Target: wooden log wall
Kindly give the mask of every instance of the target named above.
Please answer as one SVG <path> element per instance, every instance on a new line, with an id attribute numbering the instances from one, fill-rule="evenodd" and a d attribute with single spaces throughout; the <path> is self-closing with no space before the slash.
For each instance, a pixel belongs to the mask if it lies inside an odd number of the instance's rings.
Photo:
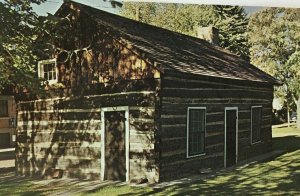
<path id="1" fill-rule="evenodd" d="M 198 173 L 203 169 L 211 169 L 224 167 L 224 129 L 225 107 L 238 107 L 238 161 L 240 161 L 267 151 L 271 150 L 271 140 L 272 136 L 271 129 L 273 87 L 269 85 L 230 80 L 231 79 L 218 79 L 182 74 L 166 70 L 162 80 L 162 89 L 161 132 L 160 181 L 193 173 Z M 187 140 L 187 108 L 192 106 L 197 107 L 206 107 L 206 137 L 205 156 L 190 158 L 186 158 Z M 261 143 L 251 145 L 251 106 L 262 106 L 262 110 Z"/>
<path id="2" fill-rule="evenodd" d="M 34 175 L 55 177 L 55 172 L 60 171 L 65 176 L 83 178 L 99 178 L 101 169 L 100 159 L 101 157 L 100 149 L 101 141 L 101 117 L 100 113 L 102 107 L 129 106 L 130 140 L 130 180 L 146 178 L 151 182 L 158 182 L 158 168 L 155 157 L 157 157 L 155 147 L 155 118 L 156 90 L 145 86 L 146 90 L 105 94 L 97 95 L 90 95 L 78 97 L 54 97 L 47 99 L 43 99 L 32 101 L 21 101 L 18 105 L 17 153 L 16 166 L 19 175 Z"/>
<path id="3" fill-rule="evenodd" d="M 97 178 L 100 174 L 100 138 L 101 120 L 100 111 L 101 107 L 129 106 L 130 119 L 130 179 L 146 178 L 150 181 L 158 181 L 157 153 L 155 139 L 159 121 L 159 116 L 156 110 L 159 98 L 158 93 L 160 89 L 160 74 L 159 67 L 147 57 L 147 54 L 137 50 L 116 31 L 104 25 L 98 24 L 87 15 L 74 9 L 72 13 L 66 12 L 60 16 L 66 19 L 53 33 L 57 33 L 61 37 L 53 41 L 58 50 L 50 54 L 45 54 L 41 60 L 49 58 L 56 58 L 59 75 L 57 84 L 46 86 L 48 90 L 47 95 L 43 96 L 37 100 L 32 101 L 32 96 L 25 101 L 23 96 L 19 98 L 18 110 L 17 165 L 18 173 L 22 175 L 33 174 L 48 176 L 53 175 L 53 170 L 58 169 L 63 171 L 64 175 L 87 178 Z"/>
<path id="4" fill-rule="evenodd" d="M 122 80 L 134 80 L 160 78 L 160 68 L 148 57 L 147 53 L 137 49 L 130 43 L 117 31 L 106 25 L 96 22 L 88 15 L 78 10 L 78 12 L 66 13 L 60 17 L 67 17 L 69 22 L 57 28 L 55 33 L 64 39 L 53 40 L 57 49 L 54 53 L 49 55 L 50 56 L 57 59 L 57 65 L 59 73 L 58 81 L 61 86 L 74 89 L 77 87 L 80 89 L 91 84 L 106 83 L 113 83 Z M 42 58 L 51 58 L 46 56 Z"/>

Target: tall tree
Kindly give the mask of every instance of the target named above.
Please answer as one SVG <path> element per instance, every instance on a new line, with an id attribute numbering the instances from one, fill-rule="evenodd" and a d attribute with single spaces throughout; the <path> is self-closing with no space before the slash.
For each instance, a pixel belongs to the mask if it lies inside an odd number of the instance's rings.
<path id="1" fill-rule="evenodd" d="M 224 6 L 202 5 L 166 4 L 142 3 L 125 2 L 121 10 L 121 15 L 132 19 L 136 19 L 135 15 L 139 15 L 139 21 L 148 23 L 153 25 L 171 30 L 177 32 L 192 36 L 197 36 L 197 28 L 200 26 L 216 26 L 220 31 L 220 46 L 225 48 L 243 57 L 248 59 L 249 53 L 247 42 L 246 29 L 247 31 L 248 20 L 243 8 L 236 6 Z"/>
<path id="2" fill-rule="evenodd" d="M 36 38 L 43 28 L 43 21 L 32 11 L 32 3 L 40 4 L 46 0 L 27 0 L 21 1 L 5 0 L 4 3 L 0 2 L 0 27 L 1 25 L 0 37 L 0 93 L 5 87 L 10 86 L 20 89 L 29 87 L 34 91 L 38 91 L 40 84 L 34 76 L 35 72 L 36 57 L 34 54 L 34 49 L 33 45 Z"/>
<path id="3" fill-rule="evenodd" d="M 250 53 L 251 51 L 251 61 L 255 64 L 281 81 L 283 85 L 277 88 L 275 96 L 280 97 L 285 100 L 287 108 L 297 108 L 298 114 L 300 114 L 300 63 L 300 30 L 300 9 L 274 8 L 269 8 L 259 12 L 251 17 L 249 25 L 249 42 L 251 46 Z M 297 126 L 300 127 L 300 117 L 297 121 Z"/>
<path id="4" fill-rule="evenodd" d="M 144 2 L 137 3 L 125 2 L 121 10 L 121 15 L 123 15 L 131 19 L 146 23 L 151 24 L 153 19 L 155 16 L 155 4 L 153 3 L 142 3 Z"/>
<path id="5" fill-rule="evenodd" d="M 219 18 L 219 19 L 216 26 L 219 28 L 220 34 L 220 45 L 225 48 L 247 59 L 249 59 L 249 53 L 250 55 L 246 31 L 247 33 L 248 19 L 244 9 L 242 7 L 238 6 L 214 6 L 215 9 Z"/>
<path id="6" fill-rule="evenodd" d="M 51 49 L 55 49 L 53 45 L 54 40 L 60 39 L 60 32 L 66 30 L 62 28 L 68 28 L 67 25 L 61 25 L 62 29 L 57 27 L 65 21 L 63 20 L 51 15 L 45 16 L 38 16 L 32 9 L 33 4 L 40 4 L 45 2 L 48 0 L 5 0 L 0 2 L 0 25 L 1 29 L 0 34 L 0 94 L 7 88 L 19 91 L 26 89 L 36 93 L 42 92 L 43 86 L 40 85 L 40 81 L 37 76 L 36 71 L 37 61 L 39 58 L 47 56 L 46 49 L 51 54 Z M 119 7 L 123 5 L 118 1 L 110 0 L 109 1 L 113 7 Z M 65 0 L 63 1 L 67 2 L 70 0 Z M 57 29 L 54 32 L 53 29 Z"/>
<path id="7" fill-rule="evenodd" d="M 218 19 L 213 7 L 212 6 L 190 5 L 179 4 L 155 3 L 141 3 L 129 2 L 125 2 L 121 10 L 120 14 L 126 17 L 160 27 L 168 29 L 173 31 L 182 33 L 193 36 L 196 36 L 196 30 L 199 25 L 206 26 L 214 23 Z M 136 16 L 140 16 L 137 18 Z"/>

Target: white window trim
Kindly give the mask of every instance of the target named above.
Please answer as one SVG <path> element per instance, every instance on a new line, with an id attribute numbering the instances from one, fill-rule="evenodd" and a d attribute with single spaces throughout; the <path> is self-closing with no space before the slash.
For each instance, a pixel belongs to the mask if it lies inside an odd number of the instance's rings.
<path id="1" fill-rule="evenodd" d="M 41 65 L 53 63 L 55 64 L 56 74 L 56 79 L 48 80 L 47 80 L 49 84 L 50 85 L 58 82 L 58 71 L 56 59 L 54 58 L 55 59 L 50 59 L 38 61 L 38 76 L 39 78 L 43 78 L 44 80 L 44 69 L 43 71 L 44 67 Z"/>
<path id="2" fill-rule="evenodd" d="M 252 125 L 254 124 L 252 123 L 253 117 L 253 108 L 263 108 L 260 104 L 260 106 L 251 106 L 251 136 L 250 139 L 251 145 L 255 145 L 256 144 L 261 143 L 261 137 L 259 141 L 253 142 L 252 138 L 253 136 L 253 130 L 252 129 L 253 129 Z M 262 115 L 261 116 L 262 118 Z M 261 120 L 262 122 L 262 119 Z"/>
<path id="3" fill-rule="evenodd" d="M 204 141 L 206 137 L 206 107 L 188 107 L 187 110 L 187 140 L 186 144 L 187 144 L 186 158 L 192 158 L 196 157 L 203 156 L 207 153 L 205 153 L 206 141 L 204 144 L 204 153 L 196 154 L 198 155 L 193 155 L 189 156 L 189 113 L 190 109 L 199 109 L 204 110 L 205 114 L 204 127 L 205 131 L 204 129 Z"/>

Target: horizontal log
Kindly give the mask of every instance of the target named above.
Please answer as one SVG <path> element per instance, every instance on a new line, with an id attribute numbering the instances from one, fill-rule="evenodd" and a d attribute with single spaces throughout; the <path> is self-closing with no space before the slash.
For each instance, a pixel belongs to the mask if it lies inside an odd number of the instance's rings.
<path id="1" fill-rule="evenodd" d="M 135 149 L 135 150 L 130 152 L 129 154 L 129 158 L 133 160 L 145 159 L 146 160 L 154 160 L 156 156 L 156 153 L 154 149 Z"/>
<path id="2" fill-rule="evenodd" d="M 100 158 L 100 157 L 83 156 L 79 156 L 67 155 L 61 155 L 49 154 L 49 156 L 44 157 L 39 160 L 45 159 L 52 162 L 59 159 L 61 159 L 60 158 L 64 160 L 68 160 L 68 161 L 77 163 L 83 161 L 93 162 Z M 36 154 L 29 152 L 28 152 L 27 156 L 27 160 L 34 159 L 36 156 Z M 36 161 L 38 161 L 37 159 Z"/>
<path id="3" fill-rule="evenodd" d="M 198 159 L 199 157 L 192 158 L 185 161 L 179 161 L 174 164 L 170 165 L 170 163 L 164 164 L 160 170 L 160 179 L 163 180 L 171 179 L 192 175 L 199 174 L 200 171 L 204 169 L 208 169 L 212 170 L 216 168 L 222 168 L 224 164 L 224 160 L 223 156 L 212 156 L 212 157 L 204 159 Z"/>
<path id="4" fill-rule="evenodd" d="M 52 147 L 50 148 L 65 147 L 72 148 L 77 147 L 96 148 L 100 148 L 101 143 L 98 141 L 93 142 L 83 141 L 78 140 L 76 141 L 64 141 L 50 142 L 52 141 L 46 142 L 42 142 L 28 143 L 24 143 L 24 145 L 17 146 L 19 147 L 17 148 L 22 148 L 27 146 L 30 148 L 47 148 Z"/>
<path id="5" fill-rule="evenodd" d="M 214 97 L 208 98 L 203 98 L 197 97 L 191 98 L 193 97 L 186 97 L 188 98 L 184 98 L 184 102 L 189 103 L 224 103 L 224 104 L 228 103 L 228 98 L 212 98 Z M 253 97 L 249 98 L 239 97 L 240 98 L 230 98 L 231 103 L 241 103 L 256 104 L 260 104 L 258 103 L 265 104 L 269 104 L 273 102 L 270 99 L 264 98 L 259 99 Z M 177 97 L 163 97 L 162 99 L 162 103 L 173 103 L 182 102 L 183 100 L 183 98 Z"/>
<path id="6" fill-rule="evenodd" d="M 101 119 L 101 116 L 99 112 L 87 113 L 88 112 L 82 113 L 73 112 L 63 113 L 54 112 L 52 113 L 29 113 L 25 113 L 18 115 L 18 118 L 19 122 L 26 121 L 55 121 L 74 120 L 75 122 L 79 120 L 88 120 L 92 119 L 99 120 Z"/>
<path id="7" fill-rule="evenodd" d="M 155 142 L 155 137 L 154 133 L 143 133 L 145 134 L 133 135 L 130 134 L 130 146 L 133 143 L 147 144 L 151 144 Z"/>
<path id="8" fill-rule="evenodd" d="M 18 126 L 22 126 L 27 125 L 25 126 L 37 125 L 41 125 L 43 126 L 51 124 L 60 124 L 75 123 L 92 124 L 100 123 L 102 122 L 98 119 L 90 119 L 86 120 L 59 120 L 47 121 L 43 120 L 39 121 L 18 121 Z"/>
<path id="9" fill-rule="evenodd" d="M 49 130 L 53 132 L 53 131 L 57 130 L 59 131 L 78 130 L 101 130 L 101 124 L 99 123 L 95 124 L 83 123 L 65 123 L 63 124 L 58 124 L 40 125 L 33 125 L 27 126 L 29 125 L 18 126 L 17 129 L 17 133 L 19 134 L 27 132 L 31 133 L 34 132 L 48 132 Z"/>
<path id="10" fill-rule="evenodd" d="M 55 110 L 57 109 L 49 110 L 22 110 L 18 111 L 18 115 L 21 116 L 24 114 L 39 113 L 37 114 L 52 113 L 96 113 L 101 112 L 101 109 L 100 108 L 96 109 L 94 108 L 90 108 L 92 109 L 61 109 Z"/>
<path id="11" fill-rule="evenodd" d="M 193 88 L 189 86 L 184 88 L 182 87 L 167 87 L 163 88 L 163 91 L 182 91 L 190 91 L 188 92 L 195 91 L 203 91 L 201 92 L 210 91 L 218 91 L 222 92 L 229 91 L 235 92 L 244 91 L 256 93 L 260 93 L 271 94 L 272 92 L 272 90 L 260 89 L 247 88 L 243 87 L 237 88 L 217 88 L 207 87 L 198 88 L 200 87 L 194 88 Z"/>
<path id="12" fill-rule="evenodd" d="M 168 87 L 176 86 L 177 87 L 183 87 L 188 86 L 195 87 L 199 86 L 219 88 L 244 88 L 259 89 L 263 89 L 267 91 L 272 91 L 274 87 L 270 86 L 258 85 L 250 84 L 246 85 L 239 82 L 235 80 L 229 82 L 229 80 L 227 79 L 217 79 L 219 80 L 218 82 L 215 78 L 211 78 L 207 79 L 202 77 L 201 80 L 198 76 L 198 78 L 191 78 L 191 76 L 178 75 L 174 75 L 174 73 L 170 72 L 168 72 L 168 76 L 164 76 L 162 80 L 163 88 Z"/>
<path id="13" fill-rule="evenodd" d="M 248 103 L 244 102 L 238 103 L 231 103 L 227 101 L 226 103 L 222 103 L 208 102 L 210 101 L 205 102 L 201 101 L 197 102 L 195 101 L 192 103 L 190 103 L 186 102 L 184 98 L 181 98 L 181 101 L 173 102 L 163 102 L 162 104 L 163 108 L 167 108 L 166 109 L 174 107 L 177 109 L 179 109 L 175 107 L 180 107 L 178 108 L 182 109 L 190 107 L 202 107 L 206 108 L 206 112 L 209 113 L 216 112 L 220 112 L 225 110 L 225 107 L 238 107 L 238 110 L 245 110 L 250 111 L 252 106 L 258 106 L 256 105 L 262 106 L 263 111 L 267 111 L 272 108 L 273 107 L 269 104 L 257 103 Z"/>
<path id="14" fill-rule="evenodd" d="M 188 107 L 206 107 L 206 114 L 218 112 L 224 112 L 225 114 L 225 107 L 238 107 L 239 114 L 241 112 L 247 112 L 251 113 L 250 109 L 252 105 L 246 104 L 235 105 L 233 104 L 224 104 L 226 105 L 220 104 L 209 104 L 211 103 L 203 104 L 203 103 L 191 105 L 184 103 L 184 101 L 180 103 L 178 103 L 166 104 L 162 105 L 162 109 L 161 114 L 164 115 L 173 115 L 186 114 L 187 112 Z M 272 109 L 271 105 L 270 107 L 263 107 L 263 113 L 267 113 L 270 114 L 272 110 Z"/>
<path id="15" fill-rule="evenodd" d="M 221 153 L 217 153 L 209 155 L 205 155 L 191 158 L 186 158 L 185 154 L 180 155 L 179 158 L 176 154 L 176 156 L 168 157 L 164 159 L 163 157 L 162 160 L 162 169 L 160 170 L 164 170 L 168 167 L 173 167 L 177 165 L 179 166 L 180 165 L 188 164 L 192 162 L 198 162 L 199 165 L 199 160 L 203 160 L 212 158 L 217 159 L 217 157 L 224 157 L 224 152 Z"/>
<path id="16" fill-rule="evenodd" d="M 47 101 L 39 100 L 32 102 L 33 101 L 25 102 L 20 102 L 18 105 L 18 111 L 26 112 L 26 110 L 34 111 L 51 110 L 69 110 L 78 109 L 87 110 L 96 108 L 98 109 L 102 107 L 112 107 L 124 105 L 129 106 L 136 106 L 140 105 L 140 107 L 145 107 L 154 106 L 155 96 L 156 91 L 133 91 L 131 92 L 125 92 L 109 94 L 95 95 L 89 95 L 81 97 L 70 98 L 66 97 L 53 101 Z"/>
<path id="17" fill-rule="evenodd" d="M 213 89 L 209 90 L 203 90 L 183 89 L 163 89 L 161 93 L 163 97 L 169 97 L 194 98 L 221 98 L 228 99 L 229 103 L 231 98 L 247 98 L 268 99 L 272 100 L 273 98 L 273 94 L 271 93 L 265 93 L 248 91 L 244 89 L 238 90 L 229 90 L 223 89 L 217 90 Z"/>
<path id="18" fill-rule="evenodd" d="M 224 142 L 224 133 L 222 133 L 218 135 L 214 135 L 206 138 L 206 144 L 207 146 L 219 144 L 223 144 Z"/>
<path id="19" fill-rule="evenodd" d="M 54 156 L 62 157 L 64 160 L 68 160 L 75 157 L 88 157 L 92 158 L 96 160 L 100 159 L 100 148 L 98 147 L 71 147 L 65 146 L 67 147 L 62 146 L 54 147 L 48 147 L 48 148 L 37 146 L 39 147 L 30 148 L 29 152 L 26 154 L 34 156 L 34 159 L 39 160 L 39 159 L 43 159 L 51 155 L 51 157 Z"/>
<path id="20" fill-rule="evenodd" d="M 130 118 L 134 118 L 139 119 L 139 118 L 148 119 L 154 119 L 155 112 L 155 108 L 149 107 L 150 108 L 144 107 L 146 108 L 139 107 L 141 108 L 137 107 L 131 107 L 130 106 L 129 111 Z"/>
<path id="21" fill-rule="evenodd" d="M 77 128 L 79 129 L 68 129 L 70 130 L 58 129 L 53 130 L 51 129 L 45 129 L 41 130 L 33 129 L 25 129 L 23 130 L 19 129 L 18 134 L 27 134 L 25 135 L 30 136 L 32 134 L 46 134 L 50 135 L 54 133 L 54 132 L 59 133 L 63 133 L 61 134 L 67 133 L 71 133 L 78 134 L 82 133 L 91 134 L 96 134 L 100 135 L 101 131 L 100 129 L 81 129 Z"/>
<path id="22" fill-rule="evenodd" d="M 150 142 L 152 143 L 147 142 L 149 143 L 132 142 L 130 144 L 130 152 L 139 152 L 141 150 L 150 150 L 154 149 L 154 144 L 153 142 L 155 141 Z"/>
<path id="23" fill-rule="evenodd" d="M 171 157 L 176 155 L 179 156 L 183 156 L 184 153 L 186 157 L 187 150 L 186 147 L 186 137 L 185 140 L 183 140 L 181 141 L 185 141 L 185 145 L 182 145 L 178 148 L 174 148 L 162 149 L 162 151 L 161 156 L 167 158 L 167 157 Z M 205 153 L 206 155 L 215 153 L 224 152 L 224 143 L 219 143 L 221 144 L 207 145 L 205 147 Z M 168 143 L 165 145 L 169 145 L 169 143 Z M 179 142 L 178 140 L 177 142 Z"/>

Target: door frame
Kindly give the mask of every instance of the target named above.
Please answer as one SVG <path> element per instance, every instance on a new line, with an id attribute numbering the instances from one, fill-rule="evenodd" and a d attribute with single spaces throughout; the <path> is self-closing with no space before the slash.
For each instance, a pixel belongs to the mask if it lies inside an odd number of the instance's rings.
<path id="1" fill-rule="evenodd" d="M 226 142 L 227 138 L 226 140 L 227 133 L 226 126 L 226 121 L 227 111 L 230 110 L 235 110 L 236 112 L 236 158 L 235 163 L 237 163 L 238 159 L 238 107 L 225 107 L 224 125 L 224 131 L 225 129 L 224 138 L 224 166 L 226 169 L 226 162 L 227 154 L 226 147 L 227 143 L 226 145 L 227 140 Z"/>
<path id="2" fill-rule="evenodd" d="M 101 170 L 100 177 L 102 181 L 104 180 L 105 168 L 105 112 L 122 111 L 126 112 L 125 113 L 125 154 L 126 174 L 126 182 L 130 181 L 129 180 L 129 107 L 127 106 L 119 106 L 115 107 L 105 107 L 101 108 L 101 148 L 100 146 L 101 152 Z"/>

